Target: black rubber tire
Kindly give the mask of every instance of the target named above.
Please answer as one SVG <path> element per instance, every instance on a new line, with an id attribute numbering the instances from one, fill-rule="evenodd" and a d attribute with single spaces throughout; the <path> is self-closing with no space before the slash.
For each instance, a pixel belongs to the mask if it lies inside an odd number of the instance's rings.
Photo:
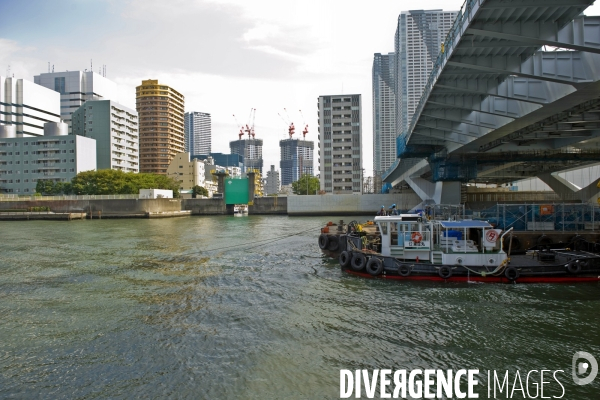
<path id="1" fill-rule="evenodd" d="M 366 270 L 369 274 L 373 276 L 377 276 L 381 274 L 382 273 L 384 268 L 383 266 L 383 262 L 379 259 L 375 257 L 371 257 L 367 263 L 366 266 Z"/>
<path id="2" fill-rule="evenodd" d="M 444 279 L 449 279 L 452 275 L 452 271 L 451 267 L 447 266 L 442 266 L 438 271 L 439 276 Z"/>
<path id="3" fill-rule="evenodd" d="M 553 243 L 553 242 L 552 238 L 551 238 L 546 235 L 543 235 L 539 237 L 536 242 L 537 246 L 543 246 L 552 245 Z"/>
<path id="4" fill-rule="evenodd" d="M 412 271 L 411 270 L 407 265 L 401 265 L 398 270 L 399 275 L 403 277 L 406 277 L 410 275 Z"/>
<path id="5" fill-rule="evenodd" d="M 357 272 L 363 270 L 366 265 L 366 258 L 364 254 L 360 253 L 353 253 L 350 266 L 351 266 L 352 270 L 357 271 Z"/>
<path id="6" fill-rule="evenodd" d="M 521 249 L 521 243 L 517 236 L 513 236 L 511 240 L 506 240 L 504 243 L 504 251 L 508 251 L 510 243 L 510 241 L 512 241 L 511 252 L 517 251 Z"/>
<path id="7" fill-rule="evenodd" d="M 514 267 L 511 266 L 507 267 L 504 274 L 506 278 L 510 281 L 514 281 L 518 279 L 520 274 L 518 270 Z"/>
<path id="8" fill-rule="evenodd" d="M 339 237 L 335 235 L 332 235 L 329 237 L 328 250 L 332 251 L 335 251 L 339 249 Z"/>
<path id="9" fill-rule="evenodd" d="M 575 275 L 580 273 L 581 271 L 581 263 L 576 261 L 572 261 L 567 265 L 567 269 L 569 273 Z"/>
<path id="10" fill-rule="evenodd" d="M 344 251 L 340 253 L 339 259 L 339 263 L 342 268 L 346 268 L 350 265 L 352 258 L 352 253 L 351 253 L 347 251 Z"/>
<path id="11" fill-rule="evenodd" d="M 321 234 L 319 237 L 318 241 L 320 249 L 324 250 L 328 248 L 329 243 L 329 239 L 328 235 L 324 234 Z"/>

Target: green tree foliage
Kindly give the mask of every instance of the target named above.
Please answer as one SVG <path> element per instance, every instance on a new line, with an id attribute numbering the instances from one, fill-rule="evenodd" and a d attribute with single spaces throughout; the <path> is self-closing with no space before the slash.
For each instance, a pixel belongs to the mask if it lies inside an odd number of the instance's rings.
<path id="1" fill-rule="evenodd" d="M 117 170 L 105 169 L 97 171 L 88 171 L 82 172 L 72 179 L 71 184 L 71 193 L 78 195 L 102 195 L 125 194 L 138 194 L 140 189 L 159 189 L 172 190 L 174 197 L 179 197 L 179 183 L 175 180 L 164 175 L 148 173 L 127 173 Z"/>
<path id="2" fill-rule="evenodd" d="M 208 197 L 208 190 L 201 186 L 197 185 L 192 188 L 192 197 L 195 198 L 199 195 L 202 196 Z"/>
<path id="3" fill-rule="evenodd" d="M 292 182 L 292 189 L 294 194 L 303 195 L 308 195 L 306 194 L 315 195 L 319 191 L 320 187 L 320 183 L 318 178 L 307 174 L 303 174 L 298 181 Z"/>

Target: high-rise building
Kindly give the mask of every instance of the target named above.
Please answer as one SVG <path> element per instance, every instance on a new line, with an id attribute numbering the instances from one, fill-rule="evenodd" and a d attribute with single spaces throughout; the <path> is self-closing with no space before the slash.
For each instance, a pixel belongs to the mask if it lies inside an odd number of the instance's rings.
<path id="1" fill-rule="evenodd" d="M 376 182 L 380 182 L 380 176 L 396 161 L 396 126 L 395 119 L 396 115 L 395 86 L 395 57 L 394 53 L 385 54 L 377 53 L 374 56 L 372 72 L 373 108 L 373 170 Z M 382 187 L 376 187 L 376 192 L 380 191 Z"/>
<path id="2" fill-rule="evenodd" d="M 441 46 L 445 39 L 458 13 L 457 11 L 430 10 L 414 10 L 403 12 L 399 15 L 395 37 L 395 58 L 396 87 L 395 91 L 397 112 L 396 117 L 397 135 L 406 132 L 423 92 L 424 87 L 432 70 L 434 64 L 441 50 Z"/>
<path id="3" fill-rule="evenodd" d="M 202 112 L 185 112 L 184 117 L 185 147 L 185 151 L 193 155 L 197 155 L 202 154 L 207 155 L 211 153 L 211 114 Z"/>
<path id="4" fill-rule="evenodd" d="M 279 171 L 276 171 L 274 165 L 270 165 L 270 170 L 267 171 L 267 175 L 263 186 L 264 188 L 265 195 L 277 194 L 280 190 L 280 186 Z"/>
<path id="5" fill-rule="evenodd" d="M 158 80 L 143 80 L 141 85 L 136 88 L 136 108 L 139 116 L 140 156 L 140 172 L 166 174 L 168 166 L 175 155 L 184 152 L 184 96 L 172 88 L 163 84 L 159 84 Z"/>
<path id="6" fill-rule="evenodd" d="M 34 77 L 34 82 L 49 89 L 56 91 L 60 94 L 60 113 L 62 120 L 69 125 L 69 133 L 72 133 L 71 121 L 71 117 L 74 111 L 78 109 L 85 101 L 101 99 L 118 101 L 118 89 L 115 83 L 99 74 L 89 71 L 66 71 L 62 72 L 43 73 Z"/>
<path id="7" fill-rule="evenodd" d="M 362 193 L 362 168 L 361 145 L 362 136 L 361 97 L 360 93 L 352 95 L 328 95 L 320 96 L 318 100 L 319 128 L 320 189 L 328 193 Z"/>
<path id="8" fill-rule="evenodd" d="M 243 157 L 245 172 L 252 170 L 258 170 L 262 174 L 263 161 L 262 154 L 263 139 L 253 139 L 241 139 L 230 142 L 230 150 L 231 154 L 237 154 Z"/>
<path id="9" fill-rule="evenodd" d="M 280 158 L 281 180 L 281 185 L 287 185 L 299 179 L 304 174 L 308 174 L 312 176 L 314 172 L 313 167 L 313 161 L 314 143 L 311 141 L 296 139 L 285 139 L 280 141 Z"/>
<path id="10" fill-rule="evenodd" d="M 44 124 L 47 122 L 60 122 L 60 95 L 54 91 L 42 86 L 26 80 L 0 76 L 0 125 L 15 127 L 15 133 L 17 137 L 21 137 L 44 136 Z"/>
<path id="11" fill-rule="evenodd" d="M 139 172 L 139 145 L 138 116 L 136 111 L 121 105 L 111 100 L 89 100 L 72 114 L 72 130 L 74 134 L 96 139 L 97 163 L 97 169 L 110 169 L 121 170 L 125 172 Z"/>

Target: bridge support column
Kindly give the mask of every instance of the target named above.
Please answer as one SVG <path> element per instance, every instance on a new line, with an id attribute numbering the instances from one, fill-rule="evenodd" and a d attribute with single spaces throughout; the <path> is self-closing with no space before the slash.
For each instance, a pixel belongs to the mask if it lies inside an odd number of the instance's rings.
<path id="1" fill-rule="evenodd" d="M 410 178 L 406 178 L 406 181 L 424 203 L 445 204 L 460 204 L 461 200 L 461 182 L 431 182 L 419 177 L 414 177 Z"/>
<path id="2" fill-rule="evenodd" d="M 580 189 L 574 185 L 557 175 L 553 175 L 552 173 L 545 173 L 538 175 L 538 178 L 548 185 L 554 192 L 558 194 L 561 200 L 580 200 L 583 202 L 588 202 L 593 198 L 597 197 L 600 192 L 600 188 L 597 188 L 598 180 L 595 180 L 585 188 Z"/>

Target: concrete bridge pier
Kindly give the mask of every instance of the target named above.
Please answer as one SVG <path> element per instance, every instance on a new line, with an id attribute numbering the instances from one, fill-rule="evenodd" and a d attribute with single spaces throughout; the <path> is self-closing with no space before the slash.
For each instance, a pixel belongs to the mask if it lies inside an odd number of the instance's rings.
<path id="1" fill-rule="evenodd" d="M 584 188 L 580 188 L 559 176 L 552 173 L 545 173 L 538 175 L 538 178 L 548 185 L 554 192 L 560 196 L 561 200 L 580 200 L 583 202 L 587 202 L 596 199 L 600 192 L 600 188 L 598 188 L 598 184 L 599 180 L 597 179 Z"/>
<path id="2" fill-rule="evenodd" d="M 461 182 L 431 182 L 419 177 L 412 177 L 404 179 L 410 186 L 425 204 L 461 204 Z"/>

